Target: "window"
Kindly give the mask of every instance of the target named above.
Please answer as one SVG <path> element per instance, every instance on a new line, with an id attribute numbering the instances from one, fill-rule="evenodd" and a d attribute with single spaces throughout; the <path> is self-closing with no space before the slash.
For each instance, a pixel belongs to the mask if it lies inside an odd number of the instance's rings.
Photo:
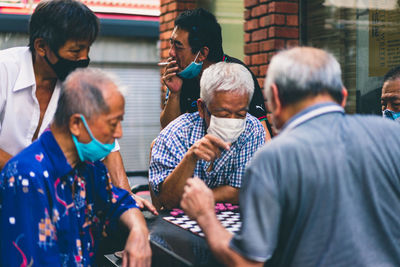
<path id="1" fill-rule="evenodd" d="M 348 113 L 369 113 L 380 114 L 380 98 L 383 76 L 391 68 L 400 64 L 400 9 L 396 0 L 363 0 L 359 1 L 343 0 L 301 0 L 301 44 L 308 45 L 325 49 L 336 56 L 342 67 L 343 82 L 349 92 L 349 97 L 346 109 Z"/>

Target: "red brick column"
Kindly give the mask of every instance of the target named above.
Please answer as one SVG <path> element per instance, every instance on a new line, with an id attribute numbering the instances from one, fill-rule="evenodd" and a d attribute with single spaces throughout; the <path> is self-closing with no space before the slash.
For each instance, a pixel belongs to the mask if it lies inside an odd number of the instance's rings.
<path id="1" fill-rule="evenodd" d="M 174 21 L 178 14 L 187 9 L 192 9 L 196 8 L 196 0 L 160 0 L 160 37 L 159 35 L 160 41 L 160 55 L 161 61 L 165 61 L 168 57 L 169 47 L 169 39 L 173 30 L 174 26 Z M 162 90 L 161 102 L 163 106 L 163 101 L 165 97 L 165 89 L 163 85 Z M 162 73 L 164 69 L 162 67 L 161 71 Z"/>
<path id="2" fill-rule="evenodd" d="M 244 27 L 245 33 L 244 39 L 245 43 L 244 51 L 245 55 L 244 61 L 257 77 L 261 87 L 263 87 L 265 75 L 269 63 L 272 56 L 279 50 L 283 48 L 297 46 L 299 42 L 299 0 L 278 1 L 262 0 L 245 0 L 245 14 L 244 12 L 245 23 Z"/>

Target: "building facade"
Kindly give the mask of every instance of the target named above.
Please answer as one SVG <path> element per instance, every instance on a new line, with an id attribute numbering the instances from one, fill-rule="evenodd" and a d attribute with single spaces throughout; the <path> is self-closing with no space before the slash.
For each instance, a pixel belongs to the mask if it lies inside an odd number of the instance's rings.
<path id="1" fill-rule="evenodd" d="M 222 25 L 223 35 L 239 35 L 243 36 L 243 41 L 235 43 L 243 50 L 243 60 L 258 78 L 259 84 L 263 86 L 266 71 L 271 58 L 279 50 L 299 45 L 307 45 L 325 49 L 334 54 L 342 66 L 344 83 L 349 92 L 349 96 L 346 111 L 350 113 L 365 113 L 380 114 L 380 98 L 383 76 L 391 68 L 400 64 L 400 11 L 398 1 L 394 0 L 379 1 L 375 0 L 282 0 L 278 1 L 264 0 L 160 0 L 160 31 L 160 57 L 165 60 L 168 56 L 169 45 L 168 41 L 172 31 L 174 18 L 183 10 L 199 7 L 204 7 L 212 12 L 220 22 L 238 3 L 243 7 L 241 20 L 243 29 L 225 33 Z M 224 50 L 229 54 L 229 49 L 224 45 Z M 217 8 L 225 5 L 227 8 Z"/>

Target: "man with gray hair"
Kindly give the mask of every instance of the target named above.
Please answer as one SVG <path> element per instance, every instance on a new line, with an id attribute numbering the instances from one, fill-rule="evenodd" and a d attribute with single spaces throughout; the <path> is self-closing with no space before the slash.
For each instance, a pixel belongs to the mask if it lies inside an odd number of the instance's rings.
<path id="1" fill-rule="evenodd" d="M 204 71 L 200 83 L 200 97 L 197 102 L 199 112 L 191 113 L 185 113 L 169 124 L 159 135 L 152 150 L 149 175 L 150 183 L 153 193 L 153 204 L 160 209 L 162 207 L 169 208 L 178 207 L 186 180 L 192 176 L 199 176 L 212 190 L 216 201 L 238 203 L 238 191 L 241 186 L 245 166 L 256 150 L 264 144 L 265 136 L 264 128 L 256 118 L 248 114 L 248 107 L 254 91 L 254 85 L 250 72 L 243 66 L 232 63 L 220 62 L 211 66 Z"/>
<path id="2" fill-rule="evenodd" d="M 98 69 L 78 69 L 69 76 L 63 85 L 53 123 L 37 140 L 14 157 L 6 164 L 0 175 L 0 216 L 1 224 L 0 233 L 1 239 L 0 266 L 16 266 L 21 264 L 43 266 L 94 266 L 99 240 L 116 231 L 119 221 L 128 228 L 129 233 L 123 256 L 123 266 L 150 266 L 151 254 L 148 238 L 148 231 L 143 217 L 133 197 L 125 190 L 112 185 L 106 168 L 100 160 L 109 154 L 115 145 L 115 141 L 122 136 L 121 121 L 124 115 L 124 98 L 114 79 L 106 73 Z"/>
<path id="3" fill-rule="evenodd" d="M 275 126 L 281 133 L 256 153 L 247 169 L 240 195 L 242 227 L 239 233 L 233 236 L 222 227 L 215 216 L 213 194 L 199 179 L 188 179 L 180 205 L 188 215 L 198 221 L 214 254 L 228 266 L 262 266 L 265 261 L 268 266 L 400 266 L 400 248 L 399 237 L 400 206 L 395 204 L 400 202 L 400 166 L 398 162 L 400 155 L 399 124 L 374 116 L 346 115 L 343 109 L 348 94 L 342 84 L 340 65 L 333 56 L 319 48 L 297 47 L 279 53 L 272 59 L 268 69 L 265 90 Z"/>

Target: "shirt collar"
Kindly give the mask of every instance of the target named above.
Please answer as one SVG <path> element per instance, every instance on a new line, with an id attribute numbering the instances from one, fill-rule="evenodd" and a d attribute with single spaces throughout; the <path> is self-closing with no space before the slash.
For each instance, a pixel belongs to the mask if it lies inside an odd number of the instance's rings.
<path id="1" fill-rule="evenodd" d="M 54 176 L 57 177 L 61 177 L 68 173 L 72 171 L 72 168 L 54 137 L 51 131 L 52 130 L 47 130 L 41 135 L 40 139 L 39 139 L 46 152 L 49 159 L 52 163 Z"/>
<path id="2" fill-rule="evenodd" d="M 23 51 L 19 73 L 15 83 L 13 91 L 17 91 L 31 86 L 35 85 L 36 81 L 35 80 L 35 76 L 33 67 L 32 54 L 28 46 L 25 51 Z"/>
<path id="3" fill-rule="evenodd" d="M 338 112 L 344 114 L 344 109 L 339 105 L 333 102 L 324 102 L 326 103 L 321 103 L 313 105 L 301 111 L 288 120 L 283 127 L 280 133 L 285 132 L 283 131 L 288 131 L 298 126 L 307 121 L 311 120 L 311 119 L 316 117 L 327 113 Z"/>

